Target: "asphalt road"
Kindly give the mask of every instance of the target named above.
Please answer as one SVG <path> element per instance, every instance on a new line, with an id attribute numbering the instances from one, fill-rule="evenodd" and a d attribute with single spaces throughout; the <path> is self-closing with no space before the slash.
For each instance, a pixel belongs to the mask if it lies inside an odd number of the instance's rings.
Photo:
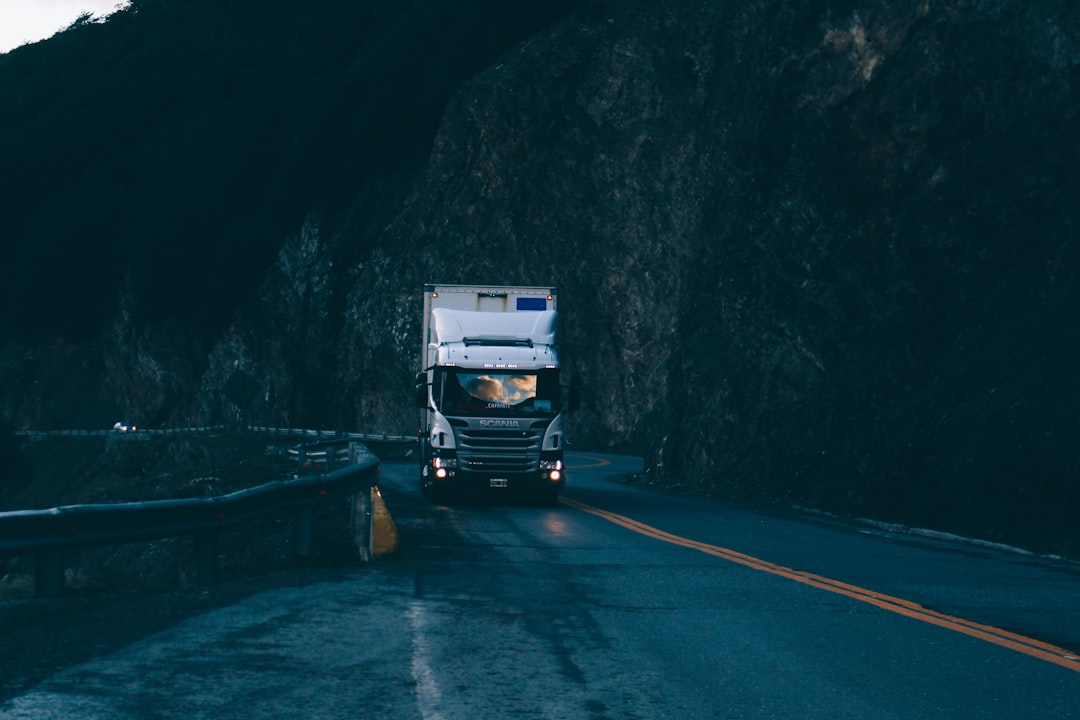
<path id="1" fill-rule="evenodd" d="M 398 554 L 347 573 L 344 581 L 268 591 L 201 615 L 109 655 L 60 672 L 27 694 L 0 706 L 0 718 L 416 718 L 420 720 L 498 718 L 874 718 L 1080 719 L 1080 621 L 1080 566 L 970 545 L 878 531 L 794 514 L 773 514 L 708 501 L 664 495 L 618 482 L 616 477 L 638 469 L 631 458 L 574 455 L 564 503 L 554 508 L 474 500 L 436 507 L 419 496 L 412 465 L 383 464 L 381 485 L 401 537 Z"/>

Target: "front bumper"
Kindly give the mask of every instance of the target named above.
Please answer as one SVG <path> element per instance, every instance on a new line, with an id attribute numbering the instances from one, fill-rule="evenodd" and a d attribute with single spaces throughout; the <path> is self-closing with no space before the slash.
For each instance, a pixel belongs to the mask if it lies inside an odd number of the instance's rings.
<path id="1" fill-rule="evenodd" d="M 565 487 L 566 479 L 565 472 L 560 463 L 560 468 L 545 469 L 527 473 L 480 473 L 452 468 L 437 468 L 429 466 L 425 468 L 424 481 L 425 488 L 450 491 L 481 492 L 535 492 L 558 493 Z"/>

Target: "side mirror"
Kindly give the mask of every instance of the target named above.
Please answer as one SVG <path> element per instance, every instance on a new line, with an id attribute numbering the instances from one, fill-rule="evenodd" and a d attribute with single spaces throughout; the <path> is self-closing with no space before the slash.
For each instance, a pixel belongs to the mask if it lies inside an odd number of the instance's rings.
<path id="1" fill-rule="evenodd" d="M 429 407 L 428 394 L 428 386 L 425 384 L 418 384 L 415 388 L 414 402 L 417 408 L 427 409 Z"/>

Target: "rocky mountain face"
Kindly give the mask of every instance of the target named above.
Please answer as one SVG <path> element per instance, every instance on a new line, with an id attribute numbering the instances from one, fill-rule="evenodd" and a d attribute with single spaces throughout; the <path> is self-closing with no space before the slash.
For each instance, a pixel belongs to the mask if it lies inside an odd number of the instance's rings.
<path id="1" fill-rule="evenodd" d="M 447 112 L 424 177 L 360 274 L 347 307 L 353 331 L 346 333 L 346 376 L 372 368 L 380 375 L 369 391 L 388 387 L 403 398 L 416 342 L 416 289 L 423 281 L 556 282 L 563 294 L 564 345 L 588 393 L 573 428 L 584 446 L 645 451 L 648 473 L 664 484 L 735 498 L 771 498 L 992 535 L 1068 531 L 1078 462 L 1067 448 L 1076 432 L 1080 378 L 1070 362 L 1080 344 L 1077 285 L 1077 93 L 1080 14 L 1055 3 L 881 2 L 664 3 L 629 6 L 574 20 L 527 43 L 464 87 Z"/>
<path id="2" fill-rule="evenodd" d="M 4 412 L 17 426 L 75 421 L 48 412 L 52 391 L 79 378 L 76 406 L 158 424 L 244 422 L 410 434 L 416 429 L 410 393 L 419 349 L 420 289 L 425 282 L 558 285 L 563 352 L 584 388 L 584 406 L 571 423 L 577 448 L 643 453 L 650 482 L 732 499 L 792 503 L 969 533 L 1051 550 L 1080 550 L 1071 511 L 1080 501 L 1080 464 L 1070 447 L 1080 428 L 1078 288 L 1080 9 L 1052 0 L 762 0 L 751 2 L 596 2 L 515 48 L 463 86 L 446 109 L 425 168 L 401 196 L 388 192 L 393 221 L 371 233 L 364 217 L 322 218 L 314 214 L 285 243 L 260 289 L 209 343 L 184 325 L 139 325 L 137 300 L 122 304 L 113 325 L 92 344 L 6 348 L 4 377 L 29 380 L 5 392 Z"/>

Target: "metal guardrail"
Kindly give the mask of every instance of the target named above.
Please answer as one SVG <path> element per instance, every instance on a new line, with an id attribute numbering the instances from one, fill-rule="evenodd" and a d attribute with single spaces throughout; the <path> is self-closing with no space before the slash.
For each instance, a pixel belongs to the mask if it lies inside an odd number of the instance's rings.
<path id="1" fill-rule="evenodd" d="M 163 436 L 236 430 L 290 437 L 308 437 L 320 439 L 332 439 L 400 443 L 416 443 L 416 436 L 373 433 L 352 433 L 335 431 L 257 426 L 236 427 L 217 425 L 200 427 L 153 429 L 134 429 L 122 431 L 113 428 L 89 430 L 14 430 L 13 435 L 33 439 L 49 437 L 104 437 L 118 435 L 147 436 Z"/>
<path id="2" fill-rule="evenodd" d="M 332 470 L 344 463 L 348 462 L 348 447 L 343 447 L 335 441 L 321 441 L 287 449 L 288 458 L 296 462 L 299 472 L 315 470 Z"/>
<path id="3" fill-rule="evenodd" d="M 299 556 L 310 555 L 313 512 L 318 503 L 353 496 L 351 524 L 359 553 L 365 560 L 371 557 L 371 529 L 370 490 L 375 484 L 380 461 L 356 441 L 347 441 L 344 458 L 337 447 L 332 453 L 340 469 L 272 482 L 217 497 L 123 503 L 64 506 L 47 510 L 0 512 L 0 554 L 15 555 L 31 553 L 35 555 L 35 586 L 38 597 L 60 594 L 64 588 L 63 551 L 179 536 L 194 536 L 198 583 L 205 586 L 218 583 L 218 535 L 222 530 L 283 509 L 295 509 L 293 531 L 294 553 Z"/>
<path id="4" fill-rule="evenodd" d="M 128 434 L 139 436 L 164 436 L 222 431 L 228 429 L 225 425 L 183 428 L 118 430 L 114 428 L 106 429 L 73 429 L 53 430 L 14 430 L 13 434 L 18 437 L 26 437 L 32 439 L 39 439 L 49 437 L 105 437 L 117 435 Z"/>

